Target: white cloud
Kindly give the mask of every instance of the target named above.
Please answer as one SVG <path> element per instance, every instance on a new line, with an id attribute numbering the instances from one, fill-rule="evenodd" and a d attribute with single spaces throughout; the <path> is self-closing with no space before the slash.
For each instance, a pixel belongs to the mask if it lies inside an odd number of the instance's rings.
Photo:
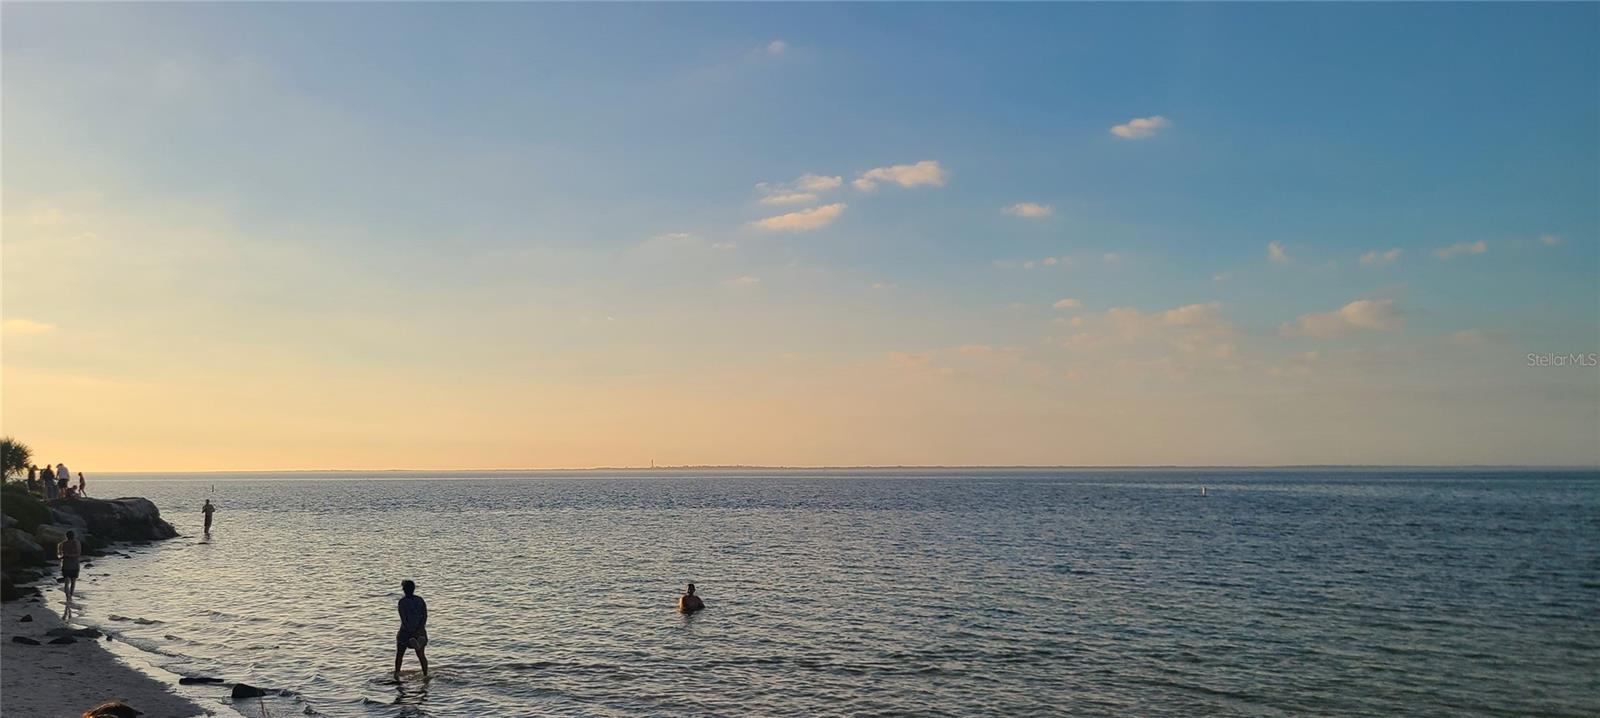
<path id="1" fill-rule="evenodd" d="M 730 241 L 715 242 L 711 246 L 715 249 L 727 251 L 737 249 L 737 243 Z"/>
<path id="2" fill-rule="evenodd" d="M 1079 300 L 1072 298 L 1064 298 L 1057 301 L 1053 304 L 1054 308 L 1059 309 L 1076 309 L 1081 307 L 1082 305 Z"/>
<path id="3" fill-rule="evenodd" d="M 892 183 L 907 188 L 926 185 L 939 187 L 944 185 L 950 173 L 941 167 L 938 161 L 924 160 L 914 164 L 904 165 L 896 165 L 871 169 L 860 174 L 853 184 L 858 190 L 869 191 L 875 190 L 879 182 Z"/>
<path id="4" fill-rule="evenodd" d="M 1114 135 L 1122 139 L 1131 140 L 1146 139 L 1171 126 L 1171 122 L 1163 116 L 1158 115 L 1149 117 L 1133 119 L 1124 124 L 1113 126 L 1109 131 Z"/>
<path id="5" fill-rule="evenodd" d="M 1404 319 L 1392 300 L 1357 300 L 1331 312 L 1301 315 L 1295 322 L 1285 322 L 1280 327 L 1280 334 L 1287 336 L 1328 337 L 1354 330 L 1399 331 L 1404 327 Z"/>
<path id="6" fill-rule="evenodd" d="M 1485 241 L 1479 239 L 1479 241 L 1468 243 L 1459 243 L 1435 250 L 1433 255 L 1442 260 L 1448 260 L 1457 255 L 1464 254 L 1474 255 L 1483 253 L 1487 251 L 1487 245 Z"/>
<path id="7" fill-rule="evenodd" d="M 1054 213 L 1053 206 L 1029 202 L 1022 202 L 1001 209 L 1006 214 L 1026 218 L 1042 218 L 1050 216 Z"/>
<path id="8" fill-rule="evenodd" d="M 1116 347 L 1131 348 L 1138 352 L 1177 350 L 1187 366 L 1193 361 L 1208 362 L 1231 358 L 1236 350 L 1234 340 L 1239 331 L 1222 316 L 1219 301 L 1181 306 L 1169 310 L 1147 313 L 1133 307 L 1115 307 L 1101 314 L 1078 315 L 1068 322 L 1077 332 L 1059 341 L 1062 347 L 1075 352 L 1090 352 Z M 1171 361 L 1171 357 L 1157 361 Z"/>
<path id="9" fill-rule="evenodd" d="M 765 50 L 768 55 L 775 56 L 781 55 L 787 50 L 788 46 L 784 40 L 780 39 L 775 39 L 766 46 Z"/>
<path id="10" fill-rule="evenodd" d="M 897 283 L 881 282 L 875 282 L 870 285 L 873 290 L 891 290 L 899 288 Z"/>
<path id="11" fill-rule="evenodd" d="M 765 196 L 759 200 L 762 204 L 805 204 L 817 201 L 819 198 L 818 194 L 807 192 L 787 192 L 783 193 L 776 193 Z"/>
<path id="12" fill-rule="evenodd" d="M 1396 248 L 1381 252 L 1374 250 L 1363 254 L 1360 258 L 1360 263 L 1371 266 L 1384 266 L 1392 263 L 1397 260 L 1402 253 L 1401 249 Z"/>
<path id="13" fill-rule="evenodd" d="M 764 204 L 803 204 L 817 201 L 822 193 L 836 189 L 844 183 L 842 177 L 805 174 L 792 181 L 784 183 L 757 183 L 756 189 L 765 195 L 759 201 Z"/>
<path id="14" fill-rule="evenodd" d="M 1217 273 L 1212 276 L 1212 280 L 1215 282 L 1223 282 L 1227 281 L 1232 278 L 1230 273 L 1223 272 L 1221 273 Z"/>
<path id="15" fill-rule="evenodd" d="M 1267 246 L 1268 257 L 1271 261 L 1277 263 L 1285 263 L 1289 261 L 1289 257 L 1279 241 L 1271 241 Z"/>
<path id="16" fill-rule="evenodd" d="M 754 222 L 753 225 L 759 230 L 773 232 L 801 232 L 819 229 L 833 223 L 848 205 L 841 203 L 835 203 L 767 218 Z"/>
<path id="17" fill-rule="evenodd" d="M 739 287 L 749 287 L 761 284 L 762 279 L 752 276 L 743 276 L 723 281 L 724 285 Z"/>
<path id="18" fill-rule="evenodd" d="M 1545 234 L 1540 237 L 1540 241 L 1547 246 L 1555 246 L 1560 244 L 1562 240 L 1561 236 L 1550 234 Z"/>
<path id="19" fill-rule="evenodd" d="M 1120 262 L 1121 257 L 1118 253 L 1112 252 L 1107 252 L 1102 257 L 1103 262 L 1109 264 Z"/>
<path id="20" fill-rule="evenodd" d="M 5 333 L 27 335 L 48 333 L 56 330 L 57 326 L 47 323 L 18 318 L 20 319 L 7 319 L 0 325 Z"/>

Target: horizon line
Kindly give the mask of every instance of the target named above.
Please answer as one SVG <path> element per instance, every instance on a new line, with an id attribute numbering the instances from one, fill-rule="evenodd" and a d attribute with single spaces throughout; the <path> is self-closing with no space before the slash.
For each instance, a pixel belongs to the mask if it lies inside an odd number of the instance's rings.
<path id="1" fill-rule="evenodd" d="M 800 465 L 730 464 L 686 464 L 653 466 L 600 466 L 578 467 L 427 469 L 421 468 L 378 468 L 228 469 L 108 469 L 97 472 L 103 474 L 149 474 L 172 473 L 179 474 L 282 473 L 409 473 L 432 472 L 465 473 L 531 473 L 621 471 L 757 470 L 792 471 L 877 470 L 1027 470 L 1038 471 L 1061 470 L 1215 470 L 1326 469 L 1402 469 L 1587 470 L 1600 471 L 1600 464 L 1150 464 L 1051 465 L 1035 464 L 926 464 Z"/>

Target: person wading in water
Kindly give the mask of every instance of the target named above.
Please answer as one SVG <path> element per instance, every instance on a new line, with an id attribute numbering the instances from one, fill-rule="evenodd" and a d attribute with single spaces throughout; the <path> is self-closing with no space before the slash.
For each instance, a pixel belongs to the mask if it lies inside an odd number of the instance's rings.
<path id="1" fill-rule="evenodd" d="M 397 636 L 397 648 L 394 665 L 394 677 L 398 682 L 403 659 L 407 649 L 414 650 L 420 663 L 424 677 L 428 677 L 428 663 L 424 652 L 428 639 L 425 628 L 428 616 L 426 603 L 421 597 L 415 595 L 415 583 L 407 578 L 401 584 L 404 595 L 398 602 L 398 611 L 401 623 Z"/>

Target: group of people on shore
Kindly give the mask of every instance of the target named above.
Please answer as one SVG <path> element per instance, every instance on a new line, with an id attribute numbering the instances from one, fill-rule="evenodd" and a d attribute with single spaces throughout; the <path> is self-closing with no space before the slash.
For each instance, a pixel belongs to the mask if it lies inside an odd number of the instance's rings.
<path id="1" fill-rule="evenodd" d="M 74 487 L 72 474 L 64 463 L 57 463 L 54 468 L 47 464 L 42 467 L 29 465 L 25 486 L 29 492 L 48 501 L 76 498 L 86 496 L 86 482 L 83 474 L 79 472 Z"/>

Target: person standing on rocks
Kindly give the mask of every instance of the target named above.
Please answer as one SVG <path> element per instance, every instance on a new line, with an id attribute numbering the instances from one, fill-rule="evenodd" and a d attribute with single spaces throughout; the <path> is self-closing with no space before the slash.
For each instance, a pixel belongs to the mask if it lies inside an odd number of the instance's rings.
<path id="1" fill-rule="evenodd" d="M 54 501 L 57 497 L 57 484 L 53 469 L 47 464 L 42 469 L 40 473 L 40 479 L 46 501 Z"/>
<path id="2" fill-rule="evenodd" d="M 76 538 L 74 531 L 68 530 L 65 535 L 65 540 L 59 543 L 57 549 L 58 557 L 60 558 L 62 575 L 65 580 L 64 589 L 68 606 L 70 606 L 75 590 L 75 584 L 80 572 L 81 545 Z"/>
<path id="3" fill-rule="evenodd" d="M 428 638 L 425 628 L 428 616 L 426 603 L 421 597 L 415 595 L 415 583 L 407 578 L 401 585 L 404 595 L 398 602 L 398 609 L 401 625 L 397 634 L 397 649 L 394 667 L 394 679 L 398 681 L 405 652 L 409 648 L 414 650 L 420 663 L 424 677 L 428 677 L 428 662 L 424 653 Z"/>
<path id="4" fill-rule="evenodd" d="M 29 465 L 26 481 L 26 488 L 29 493 L 37 495 L 41 494 L 41 489 L 39 483 L 39 471 L 37 465 Z"/>
<path id="5" fill-rule="evenodd" d="M 86 497 L 86 482 L 83 473 L 79 472 L 77 475 L 78 478 L 77 487 L 79 497 Z"/>
<path id="6" fill-rule="evenodd" d="M 215 506 L 211 503 L 210 499 L 206 499 L 202 509 L 204 517 L 204 533 L 209 534 L 213 520 L 213 515 L 216 510 Z"/>

